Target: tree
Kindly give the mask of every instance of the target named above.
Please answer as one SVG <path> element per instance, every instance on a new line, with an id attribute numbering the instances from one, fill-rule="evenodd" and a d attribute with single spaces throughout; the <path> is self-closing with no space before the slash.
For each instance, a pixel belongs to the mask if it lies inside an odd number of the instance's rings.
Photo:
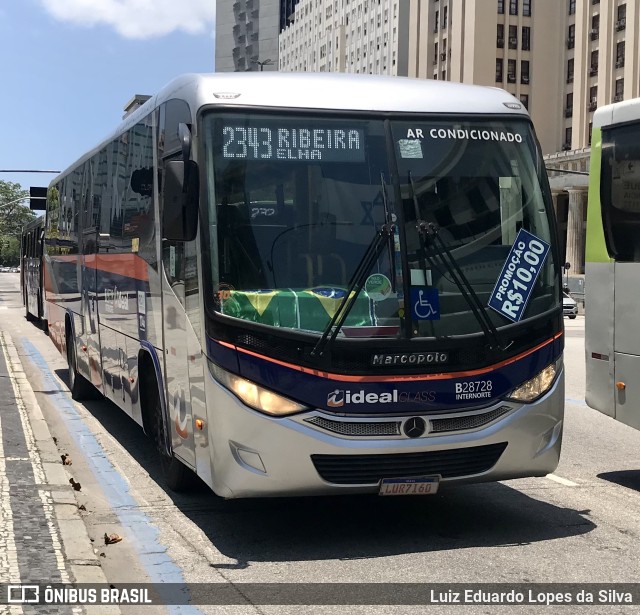
<path id="1" fill-rule="evenodd" d="M 19 263 L 19 248 L 21 241 L 22 228 L 36 217 L 25 203 L 29 196 L 29 192 L 23 189 L 19 183 L 0 181 L 0 262 L 5 265 L 14 265 Z"/>

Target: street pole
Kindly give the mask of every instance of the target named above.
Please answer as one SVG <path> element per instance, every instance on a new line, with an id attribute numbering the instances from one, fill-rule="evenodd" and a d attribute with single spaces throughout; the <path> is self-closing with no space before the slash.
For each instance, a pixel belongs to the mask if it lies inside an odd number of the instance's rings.
<path id="1" fill-rule="evenodd" d="M 255 60 L 252 61 L 252 63 L 257 64 L 261 73 L 264 69 L 264 65 L 271 65 L 273 64 L 273 60 L 269 58 L 268 58 L 263 61 Z"/>

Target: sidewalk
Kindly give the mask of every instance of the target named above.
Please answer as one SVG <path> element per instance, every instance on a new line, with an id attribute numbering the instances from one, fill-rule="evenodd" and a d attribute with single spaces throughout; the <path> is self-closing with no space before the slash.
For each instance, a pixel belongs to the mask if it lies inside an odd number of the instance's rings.
<path id="1" fill-rule="evenodd" d="M 93 549 L 70 482 L 70 478 L 22 368 L 15 346 L 7 333 L 0 330 L 0 583 L 106 583 L 99 559 Z M 0 606 L 0 613 L 39 613 L 72 614 L 85 613 L 117 614 L 121 611 L 115 606 L 92 606 L 26 605 Z"/>

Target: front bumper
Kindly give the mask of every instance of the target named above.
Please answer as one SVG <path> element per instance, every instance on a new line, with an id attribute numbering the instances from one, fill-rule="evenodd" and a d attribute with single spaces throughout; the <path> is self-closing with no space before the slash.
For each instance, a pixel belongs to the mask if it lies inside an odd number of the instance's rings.
<path id="1" fill-rule="evenodd" d="M 503 480 L 531 476 L 542 476 L 554 471 L 558 464 L 561 446 L 564 408 L 564 369 L 561 369 L 552 387 L 542 398 L 531 404 L 500 402 L 482 410 L 450 413 L 450 417 L 469 417 L 480 412 L 495 412 L 496 419 L 478 427 L 473 422 L 460 424 L 469 428 L 439 433 L 427 433 L 421 437 L 410 438 L 402 433 L 402 426 L 412 415 L 401 417 L 344 417 L 313 411 L 287 418 L 272 418 L 249 409 L 211 378 L 206 378 L 209 421 L 208 445 L 212 453 L 212 489 L 219 495 L 227 498 L 377 493 L 380 478 L 438 474 L 442 476 L 441 485 Z M 328 430 L 325 425 L 343 422 L 349 423 L 360 422 L 364 424 L 400 422 L 400 434 L 373 436 L 368 426 L 363 435 L 347 435 Z M 363 474 L 349 470 L 363 466 L 370 471 Z M 444 419 L 440 414 L 433 417 L 423 416 L 431 426 L 430 418 Z M 326 471 L 327 463 L 338 473 Z M 308 419 L 323 419 L 312 425 Z"/>

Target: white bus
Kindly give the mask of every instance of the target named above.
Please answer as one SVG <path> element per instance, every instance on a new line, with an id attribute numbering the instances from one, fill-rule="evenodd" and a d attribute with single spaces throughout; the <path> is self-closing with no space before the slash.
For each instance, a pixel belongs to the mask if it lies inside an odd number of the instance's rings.
<path id="1" fill-rule="evenodd" d="M 46 231 L 46 297 L 51 338 L 68 360 L 72 394 L 77 400 L 95 388 L 129 414 L 157 442 L 170 488 L 184 488 L 192 471 L 223 498 L 349 493 L 433 493 L 440 484 L 496 480 L 547 474 L 558 466 L 564 407 L 561 277 L 550 192 L 532 122 L 520 102 L 500 89 L 403 78 L 267 73 L 188 75 L 177 79 L 123 121 L 112 135 L 55 179 L 49 189 Z"/>
<path id="2" fill-rule="evenodd" d="M 43 291 L 43 266 L 44 223 L 45 217 L 42 215 L 23 226 L 21 238 L 21 252 L 20 271 L 21 289 L 25 311 L 26 320 L 42 323 L 46 331 L 46 318 Z"/>
<path id="3" fill-rule="evenodd" d="M 638 287 L 640 280 L 640 99 L 633 99 L 598 108 L 594 114 L 592 135 L 587 223 L 585 299 L 586 401 L 589 406 L 635 428 L 640 428 L 640 329 L 638 325 Z"/>

